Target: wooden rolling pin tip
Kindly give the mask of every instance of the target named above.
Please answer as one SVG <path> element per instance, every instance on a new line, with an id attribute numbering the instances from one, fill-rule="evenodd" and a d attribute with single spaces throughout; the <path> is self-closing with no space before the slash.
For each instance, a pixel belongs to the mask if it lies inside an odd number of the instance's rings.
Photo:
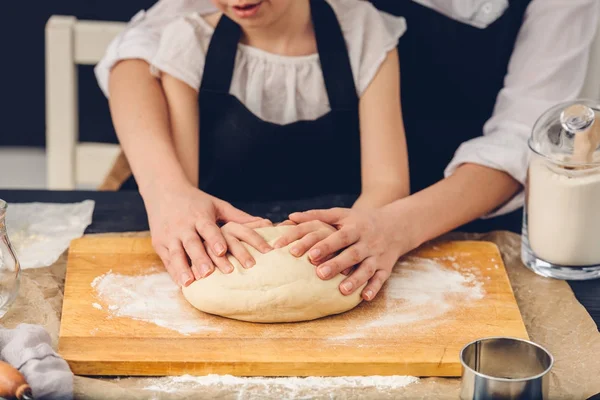
<path id="1" fill-rule="evenodd" d="M 34 398 L 32 392 L 23 375 L 16 369 L 7 363 L 0 361 L 0 398 L 5 399 L 28 400 L 33 400 Z"/>
<path id="2" fill-rule="evenodd" d="M 32 391 L 28 384 L 24 384 L 17 388 L 16 393 L 16 399 L 21 400 L 32 400 L 34 399 Z"/>

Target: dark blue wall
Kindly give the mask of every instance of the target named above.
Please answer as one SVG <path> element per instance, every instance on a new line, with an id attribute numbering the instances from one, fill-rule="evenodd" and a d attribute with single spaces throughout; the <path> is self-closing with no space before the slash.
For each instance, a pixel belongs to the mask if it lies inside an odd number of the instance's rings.
<path id="1" fill-rule="evenodd" d="M 2 24 L 0 24 L 0 43 L 3 47 L 3 56 L 0 60 L 1 94 L 3 100 L 0 111 L 0 146 L 28 146 L 43 147 L 45 143 L 45 93 L 44 70 L 44 29 L 47 21 L 51 15 L 72 15 L 80 19 L 119 21 L 128 21 L 138 10 L 149 8 L 156 0 L 40 0 L 34 1 L 11 0 L 3 2 Z M 107 102 L 97 85 L 93 72 L 93 67 L 79 67 L 80 133 L 80 140 L 87 141 L 116 142 L 116 138 L 110 118 Z M 374 0 L 378 7 L 387 11 L 393 11 L 395 2 L 401 0 Z"/>
<path id="2" fill-rule="evenodd" d="M 140 9 L 147 8 L 153 4 L 154 0 L 52 0 L 22 1 L 5 1 L 0 30 L 0 43 L 3 47 L 0 68 L 2 103 L 0 113 L 0 146 L 11 145 L 42 147 L 45 142 L 45 100 L 44 63 L 44 25 L 52 14 L 72 15 L 82 19 L 126 21 Z M 116 140 L 110 119 L 107 102 L 97 85 L 93 73 L 92 67 L 81 67 L 79 71 L 80 105 L 80 135 L 83 141 L 112 141 Z"/>

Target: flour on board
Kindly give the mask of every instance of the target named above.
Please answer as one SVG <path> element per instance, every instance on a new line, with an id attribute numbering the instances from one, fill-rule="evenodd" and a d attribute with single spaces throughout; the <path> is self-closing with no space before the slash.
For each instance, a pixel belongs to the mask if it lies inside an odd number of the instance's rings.
<path id="1" fill-rule="evenodd" d="M 115 273 L 109 272 L 94 279 L 91 285 L 95 290 L 97 298 L 105 305 L 109 317 L 126 317 L 152 323 L 159 326 L 176 331 L 185 335 L 207 331 L 220 331 L 220 329 L 212 326 L 204 326 L 189 316 L 197 312 L 183 297 L 178 286 L 174 283 L 166 272 L 155 273 L 148 275 L 128 276 Z M 98 308 L 99 304 L 93 303 L 93 307 Z"/>
<path id="2" fill-rule="evenodd" d="M 484 295 L 483 281 L 477 276 L 478 272 L 476 268 L 459 268 L 458 264 L 452 263 L 454 269 L 449 269 L 435 260 L 413 257 L 405 260 L 396 266 L 380 295 L 385 296 L 385 309 L 374 319 L 360 326 L 354 326 L 352 332 L 330 338 L 339 340 L 358 338 L 364 336 L 364 332 L 371 328 L 398 326 L 417 323 L 431 325 L 436 323 L 436 319 L 454 309 L 459 301 L 463 306 L 470 301 L 482 299 Z"/>
<path id="3" fill-rule="evenodd" d="M 485 279 L 481 278 L 478 270 L 452 262 L 452 267 L 448 268 L 438 260 L 411 257 L 397 265 L 381 293 L 385 306 L 367 322 L 354 323 L 328 339 L 333 340 L 343 340 L 364 337 L 366 332 L 382 328 L 413 325 L 425 329 L 437 324 L 441 316 L 451 311 L 459 305 L 463 306 L 469 302 L 483 298 L 484 293 L 483 284 Z M 164 271 L 152 270 L 149 275 L 129 276 L 109 272 L 94 279 L 92 286 L 95 290 L 99 303 L 93 303 L 92 307 L 106 311 L 107 318 L 126 317 L 151 323 L 186 335 L 203 332 L 222 332 L 222 328 L 190 316 L 198 313 L 183 297 L 179 288 Z M 263 335 L 273 334 L 276 327 L 265 325 Z"/>

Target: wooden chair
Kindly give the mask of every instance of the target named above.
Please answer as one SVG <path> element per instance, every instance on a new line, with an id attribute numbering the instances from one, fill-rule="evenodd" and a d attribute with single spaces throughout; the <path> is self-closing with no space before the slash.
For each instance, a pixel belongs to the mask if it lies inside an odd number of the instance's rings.
<path id="1" fill-rule="evenodd" d="M 130 173 L 126 158 L 118 145 L 102 143 L 79 143 L 77 65 L 94 65 L 102 59 L 109 44 L 124 28 L 126 24 L 117 22 L 81 21 L 71 16 L 52 16 L 47 23 L 45 31 L 46 51 L 46 126 L 47 188 L 53 190 L 72 190 L 80 186 L 97 187 L 101 190 L 116 190 L 120 184 Z"/>

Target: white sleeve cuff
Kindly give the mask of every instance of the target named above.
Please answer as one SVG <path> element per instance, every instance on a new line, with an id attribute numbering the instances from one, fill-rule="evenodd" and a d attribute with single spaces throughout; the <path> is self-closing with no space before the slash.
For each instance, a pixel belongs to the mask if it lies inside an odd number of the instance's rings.
<path id="1" fill-rule="evenodd" d="M 464 143 L 459 147 L 444 173 L 445 177 L 451 176 L 459 166 L 468 163 L 480 165 L 502 171 L 507 173 L 523 185 L 525 186 L 529 156 L 528 148 L 521 135 L 515 135 L 514 132 L 498 131 L 492 134 L 475 138 Z M 492 212 L 481 218 L 486 219 L 506 214 L 516 210 L 524 204 L 524 192 L 522 190 L 507 202 Z M 521 132 L 524 127 L 520 127 Z"/>

